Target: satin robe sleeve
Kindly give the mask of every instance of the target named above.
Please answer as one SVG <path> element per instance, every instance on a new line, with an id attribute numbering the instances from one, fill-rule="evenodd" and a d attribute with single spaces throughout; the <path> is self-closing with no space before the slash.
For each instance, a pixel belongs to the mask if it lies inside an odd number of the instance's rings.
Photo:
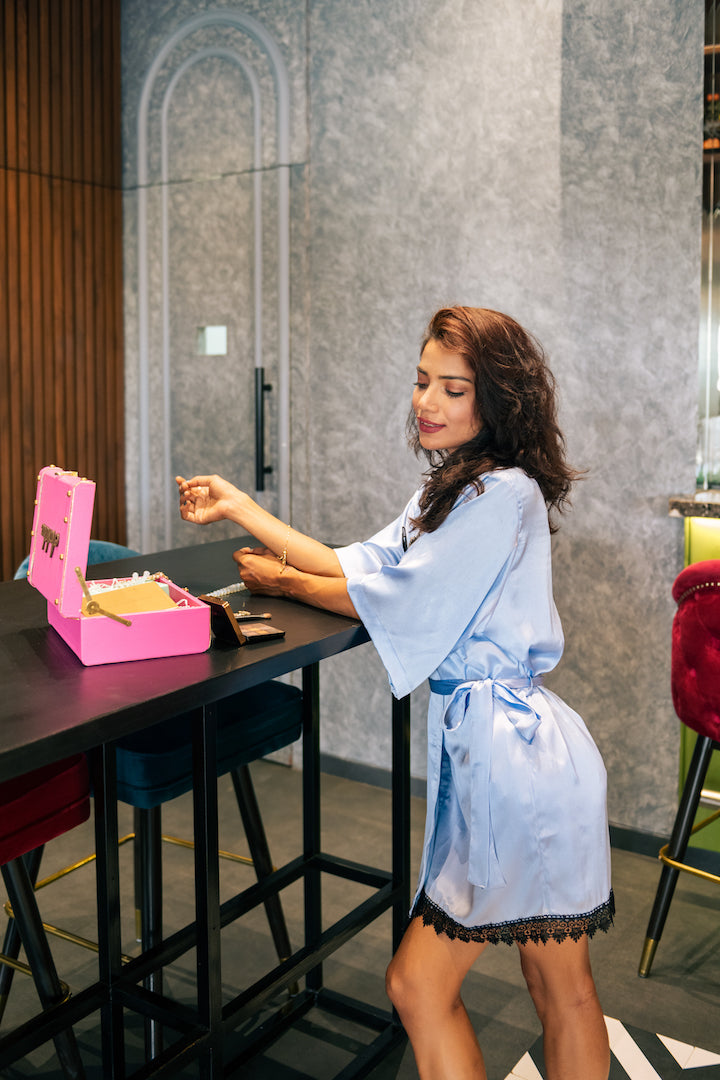
<path id="1" fill-rule="evenodd" d="M 340 560 L 344 575 L 348 578 L 367 575 L 379 570 L 385 565 L 396 565 L 403 556 L 403 528 L 407 537 L 410 533 L 409 519 L 418 511 L 416 496 L 407 505 L 402 513 L 398 518 L 365 542 L 358 542 L 345 547 L 335 548 L 335 553 Z"/>
<path id="2" fill-rule="evenodd" d="M 482 606 L 490 614 L 517 549 L 522 515 L 518 495 L 514 487 L 491 475 L 484 477 L 485 489 L 482 494 L 465 493 L 436 532 L 419 534 L 404 552 L 402 545 L 402 526 L 411 537 L 407 522 L 414 500 L 402 516 L 366 543 L 336 550 L 346 577 L 349 595 L 374 644 L 387 671 L 393 693 L 398 698 L 405 696 L 431 675 L 452 650 L 472 621 L 474 634 L 482 630 Z"/>

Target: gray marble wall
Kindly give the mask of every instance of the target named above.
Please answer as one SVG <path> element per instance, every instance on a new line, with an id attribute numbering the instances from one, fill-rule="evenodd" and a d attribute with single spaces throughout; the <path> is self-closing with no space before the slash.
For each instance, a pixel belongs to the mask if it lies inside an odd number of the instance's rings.
<path id="1" fill-rule="evenodd" d="M 405 447 L 403 432 L 419 338 L 432 310 L 449 301 L 507 310 L 534 331 L 547 348 L 561 389 L 561 414 L 573 463 L 588 470 L 555 543 L 555 588 L 567 638 L 566 654 L 551 683 L 585 717 L 609 765 L 611 821 L 652 832 L 666 830 L 675 803 L 678 735 L 669 693 L 670 585 L 683 560 L 680 524 L 667 516 L 667 495 L 694 485 L 696 352 L 698 331 L 703 5 L 693 2 L 511 0 L 257 0 L 240 7 L 262 21 L 283 52 L 291 88 L 291 240 L 292 508 L 294 525 L 338 543 L 367 535 L 396 514 L 418 482 L 421 467 Z M 247 109 L 238 77 L 209 61 L 191 73 L 173 123 L 183 167 L 175 185 L 172 333 L 212 308 L 220 322 L 243 318 L 249 285 L 236 255 L 247 246 L 244 184 L 252 171 L 240 148 L 247 139 Z M 137 386 L 137 166 L 134 141 L 140 83 L 163 41 L 186 19 L 212 5 L 201 0 L 124 0 L 124 80 L 129 432 L 133 435 Z M 390 761 L 386 678 L 370 645 L 323 667 L 323 747 L 354 762 L 384 766 Z M 195 356 L 182 355 L 174 376 L 172 438 L 189 470 L 217 464 L 240 478 L 246 451 L 218 441 L 220 425 L 198 404 L 207 397 L 242 397 L 242 360 L 231 357 L 225 370 L 202 367 Z M 414 707 L 413 773 L 424 774 L 423 691 Z M 128 467 L 131 532 L 137 528 L 137 449 L 130 437 Z M 209 156 L 222 162 L 223 180 L 207 180 Z M 272 156 L 272 116 L 262 115 Z M 177 529 L 174 544 L 198 539 Z M 235 158 L 225 144 L 225 132 L 233 134 Z M 268 277 L 272 278 L 272 241 L 268 240 Z"/>

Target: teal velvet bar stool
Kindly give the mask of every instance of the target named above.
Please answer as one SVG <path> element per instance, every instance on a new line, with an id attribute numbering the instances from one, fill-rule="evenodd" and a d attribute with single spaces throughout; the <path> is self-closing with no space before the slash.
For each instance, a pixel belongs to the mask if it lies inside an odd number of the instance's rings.
<path id="1" fill-rule="evenodd" d="M 134 807 L 136 909 L 139 915 L 141 945 L 144 952 L 162 941 L 161 805 L 192 789 L 192 713 L 187 714 L 134 733 L 116 743 L 118 798 Z M 298 688 L 271 680 L 217 702 L 217 775 L 230 773 L 256 876 L 260 882 L 274 870 L 248 764 L 297 740 L 302 731 L 302 693 Z M 264 905 L 278 958 L 282 961 L 292 953 L 279 895 L 269 896 Z M 149 1058 L 161 1051 L 161 1029 L 153 1019 L 146 1024 L 146 1048 Z M 161 993 L 163 972 L 159 971 L 145 979 L 146 988 Z"/>

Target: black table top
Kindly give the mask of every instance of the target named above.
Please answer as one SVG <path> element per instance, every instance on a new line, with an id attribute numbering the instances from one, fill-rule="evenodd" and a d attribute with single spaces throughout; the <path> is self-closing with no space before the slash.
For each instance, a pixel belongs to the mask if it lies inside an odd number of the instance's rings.
<path id="1" fill-rule="evenodd" d="M 238 647 L 212 645 L 207 652 L 192 655 L 85 667 L 47 622 L 47 602 L 26 580 L 0 583 L 0 781 L 71 754 L 88 749 L 187 710 L 318 661 L 370 640 L 361 622 L 288 600 L 239 594 L 239 605 L 255 611 L 271 611 L 273 624 L 285 629 L 285 638 Z M 144 570 L 165 572 L 172 581 L 195 595 L 220 588 L 238 580 L 231 552 L 253 541 L 245 536 L 88 567 L 88 578 L 106 578 Z"/>

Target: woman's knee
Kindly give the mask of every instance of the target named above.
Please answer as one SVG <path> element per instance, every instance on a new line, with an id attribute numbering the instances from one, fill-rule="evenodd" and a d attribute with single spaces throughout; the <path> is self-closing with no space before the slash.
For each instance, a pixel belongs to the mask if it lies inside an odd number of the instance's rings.
<path id="1" fill-rule="evenodd" d="M 581 958 L 580 962 L 569 964 L 560 962 L 557 967 L 552 957 L 538 953 L 537 958 L 526 949 L 521 949 L 521 966 L 528 990 L 541 1021 L 549 1009 L 559 1009 L 564 1010 L 577 1009 L 584 1010 L 597 1004 L 597 994 L 590 966 Z M 537 949 L 547 949 L 547 946 L 537 945 Z"/>
<path id="2" fill-rule="evenodd" d="M 386 971 L 385 983 L 386 993 L 390 1001 L 401 1016 L 409 1004 L 417 995 L 413 980 L 406 967 L 396 955 L 391 961 Z"/>
<path id="3" fill-rule="evenodd" d="M 401 1017 L 406 1018 L 412 1015 L 420 1015 L 426 1010 L 432 1010 L 439 1007 L 443 989 L 425 976 L 417 965 L 405 962 L 403 957 L 396 955 L 391 961 L 387 969 L 385 983 L 387 996 Z"/>
<path id="4" fill-rule="evenodd" d="M 541 1022 L 552 1012 L 559 1012 L 566 1015 L 575 1010 L 581 1012 L 595 1008 L 598 1003 L 597 994 L 592 978 L 582 977 L 561 987 L 556 985 L 550 986 L 535 974 L 526 977 L 526 985 Z"/>
<path id="5" fill-rule="evenodd" d="M 404 1021 L 410 1017 L 427 1017 L 431 1020 L 439 1014 L 461 1007 L 460 992 L 465 975 L 484 948 L 485 944 L 467 943 L 450 939 L 433 928 L 424 926 L 421 919 L 412 919 L 400 945 L 387 970 L 386 977 L 386 990 L 389 998 Z"/>
<path id="6" fill-rule="evenodd" d="M 545 984 L 540 971 L 537 967 L 526 962 L 524 955 L 521 954 L 521 968 L 527 989 L 535 1007 L 536 1011 L 541 1019 L 545 1008 L 546 998 Z"/>

